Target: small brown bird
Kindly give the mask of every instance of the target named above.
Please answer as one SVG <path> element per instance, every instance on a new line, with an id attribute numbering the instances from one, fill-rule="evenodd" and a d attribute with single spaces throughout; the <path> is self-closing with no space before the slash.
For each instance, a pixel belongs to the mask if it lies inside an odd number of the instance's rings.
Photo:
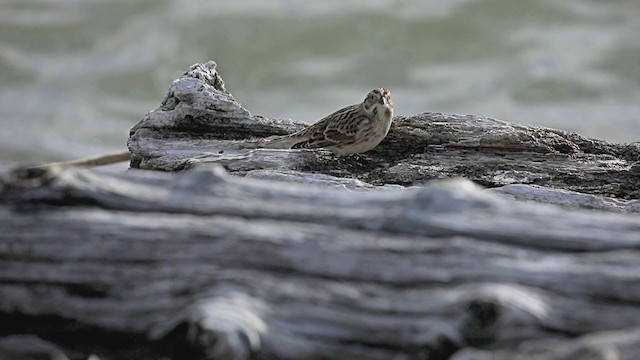
<path id="1" fill-rule="evenodd" d="M 325 148 L 340 156 L 349 155 L 366 152 L 376 147 L 387 135 L 393 118 L 393 104 L 388 89 L 379 88 L 371 90 L 362 103 L 349 106 L 339 110 L 325 117 L 316 123 L 302 130 L 292 134 L 267 141 L 266 146 L 270 148 L 275 147 L 298 149 L 302 148 L 306 149 Z"/>

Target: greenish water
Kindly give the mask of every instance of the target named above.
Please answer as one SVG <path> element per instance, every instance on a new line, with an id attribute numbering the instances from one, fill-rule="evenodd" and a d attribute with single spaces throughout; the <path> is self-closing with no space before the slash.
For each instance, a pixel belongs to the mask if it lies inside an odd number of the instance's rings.
<path id="1" fill-rule="evenodd" d="M 397 114 L 437 111 L 473 114 L 576 131 L 584 135 L 620 142 L 640 142 L 640 0 L 544 0 L 534 1 L 502 0 L 371 0 L 336 0 L 319 2 L 240 0 L 229 1 L 167 0 L 0 0 L 0 159 L 32 162 L 71 158 L 124 149 L 129 128 L 147 111 L 157 107 L 171 81 L 192 63 L 215 60 L 230 92 L 252 113 L 312 122 L 338 108 L 361 100 L 370 88 L 384 86 L 391 90 Z"/>

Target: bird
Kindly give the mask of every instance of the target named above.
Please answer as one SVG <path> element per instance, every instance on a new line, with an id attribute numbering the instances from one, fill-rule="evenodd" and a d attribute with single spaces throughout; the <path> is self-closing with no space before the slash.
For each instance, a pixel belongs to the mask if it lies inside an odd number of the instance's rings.
<path id="1" fill-rule="evenodd" d="M 393 118 L 393 104 L 389 90 L 382 88 L 375 88 L 368 93 L 363 102 L 342 108 L 327 116 L 315 123 L 295 133 L 268 140 L 265 147 L 270 148 L 313 149 L 324 148 L 339 156 L 345 156 L 363 153 L 373 149 L 385 138 L 389 131 Z"/>

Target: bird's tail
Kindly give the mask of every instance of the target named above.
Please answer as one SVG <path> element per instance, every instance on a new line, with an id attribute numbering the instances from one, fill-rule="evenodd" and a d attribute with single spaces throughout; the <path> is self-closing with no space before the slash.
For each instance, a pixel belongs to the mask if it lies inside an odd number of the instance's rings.
<path id="1" fill-rule="evenodd" d="M 292 147 L 295 143 L 301 142 L 296 133 L 290 135 L 282 136 L 271 138 L 266 138 L 264 144 L 264 148 L 281 149 L 288 149 Z"/>

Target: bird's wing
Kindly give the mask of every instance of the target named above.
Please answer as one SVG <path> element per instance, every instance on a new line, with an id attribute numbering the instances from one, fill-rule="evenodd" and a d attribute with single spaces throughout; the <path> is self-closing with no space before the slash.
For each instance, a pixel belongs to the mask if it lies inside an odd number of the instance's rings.
<path id="1" fill-rule="evenodd" d="M 307 140 L 301 141 L 293 145 L 291 148 L 307 148 L 311 149 L 316 148 L 325 148 L 342 144 L 346 144 L 351 143 L 355 140 L 355 136 L 342 133 L 332 130 L 325 133 L 317 132 L 319 133 L 314 133 L 314 136 Z"/>
<path id="2" fill-rule="evenodd" d="M 317 123 L 304 130 L 300 137 L 302 141 L 294 145 L 293 148 L 314 148 L 329 147 L 341 144 L 354 143 L 357 132 L 365 123 L 369 121 L 360 108 L 361 104 L 356 104 L 341 109 L 329 115 L 322 119 Z"/>

